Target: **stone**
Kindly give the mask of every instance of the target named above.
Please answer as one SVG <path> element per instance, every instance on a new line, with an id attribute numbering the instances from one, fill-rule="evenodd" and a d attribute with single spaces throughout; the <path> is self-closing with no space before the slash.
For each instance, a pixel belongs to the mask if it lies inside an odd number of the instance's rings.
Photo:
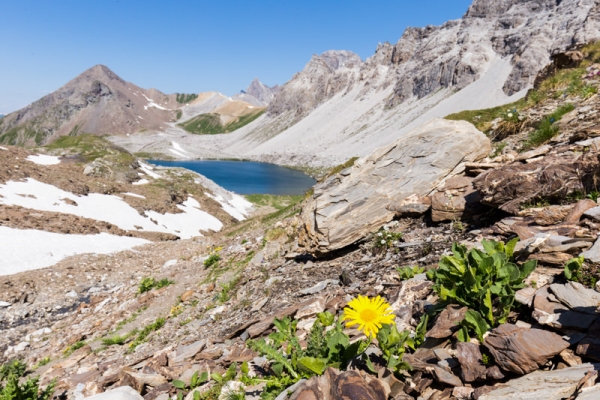
<path id="1" fill-rule="evenodd" d="M 245 393 L 245 388 L 243 383 L 238 381 L 233 380 L 225 383 L 222 388 L 218 400 L 227 400 L 231 398 L 233 394 L 243 392 Z"/>
<path id="2" fill-rule="evenodd" d="M 325 298 L 315 298 L 311 303 L 306 305 L 300 309 L 296 312 L 295 319 L 300 319 L 306 317 L 310 317 L 322 312 L 325 310 Z"/>
<path id="3" fill-rule="evenodd" d="M 535 297 L 536 289 L 531 287 L 527 287 L 517 291 L 515 294 L 515 300 L 524 305 L 526 305 L 530 307 L 532 306 L 534 297 Z"/>
<path id="4" fill-rule="evenodd" d="M 175 363 L 180 362 L 184 360 L 192 358 L 204 348 L 206 344 L 206 340 L 200 340 L 185 346 L 180 345 L 177 349 L 173 358 L 170 357 L 169 360 L 170 363 Z"/>
<path id="5" fill-rule="evenodd" d="M 535 149 L 519 154 L 515 159 L 515 161 L 522 161 L 543 155 L 549 152 L 552 148 L 550 145 L 544 145 Z"/>
<path id="6" fill-rule="evenodd" d="M 431 372 L 435 379 L 437 381 L 444 384 L 455 387 L 456 386 L 462 386 L 463 384 L 461 380 L 457 376 L 443 368 L 436 365 L 431 367 Z"/>
<path id="7" fill-rule="evenodd" d="M 194 290 L 187 290 L 180 296 L 181 302 L 186 302 L 195 294 Z"/>
<path id="8" fill-rule="evenodd" d="M 526 164 L 515 162 L 486 172 L 478 176 L 473 183 L 475 187 L 481 194 L 483 203 L 500 209 L 514 215 L 519 214 L 520 206 L 535 199 L 556 198 L 560 199 L 575 191 L 586 192 L 587 190 L 583 182 L 593 182 L 600 179 L 600 163 L 595 153 L 590 152 L 582 155 L 571 153 L 563 153 L 556 155 L 548 155 L 534 163 Z M 585 180 L 580 177 L 586 176 Z"/>
<path id="9" fill-rule="evenodd" d="M 582 390 L 581 391 L 577 396 L 577 400 L 596 400 L 600 398 L 600 384 L 599 384 L 592 387 L 586 388 Z"/>
<path id="10" fill-rule="evenodd" d="M 468 308 L 455 305 L 449 305 L 437 316 L 434 326 L 425 334 L 426 338 L 432 338 L 441 339 L 449 337 L 459 330 L 460 326 L 457 324 L 462 321 Z"/>
<path id="11" fill-rule="evenodd" d="M 400 203 L 411 195 L 424 196 L 431 193 L 446 180 L 463 172 L 466 163 L 485 158 L 491 149 L 489 139 L 467 122 L 435 119 L 400 137 L 396 142 L 378 149 L 370 155 L 357 161 L 348 176 L 335 175 L 316 185 L 312 196 L 304 204 L 300 217 L 302 222 L 298 243 L 312 253 L 323 254 L 346 247 L 375 231 L 394 217 L 395 213 L 385 208 L 391 203 Z"/>
<path id="12" fill-rule="evenodd" d="M 535 219 L 535 223 L 538 225 L 545 226 L 556 225 L 563 221 L 569 214 L 571 210 L 571 206 L 564 206 L 552 205 L 554 206 L 545 207 L 541 210 L 537 212 L 533 215 Z"/>
<path id="13" fill-rule="evenodd" d="M 307 381 L 302 383 L 289 398 L 289 400 L 343 400 L 350 399 L 373 400 L 387 400 L 389 394 L 380 380 L 360 373 L 356 371 L 349 371 L 341 372 L 329 367 L 323 375 L 313 377 Z"/>
<path id="14" fill-rule="evenodd" d="M 482 355 L 478 345 L 467 342 L 458 342 L 456 346 L 457 357 L 461 367 L 461 373 L 463 381 L 468 383 L 486 379 L 487 369 L 482 361 Z"/>
<path id="15" fill-rule="evenodd" d="M 322 281 L 311 287 L 306 289 L 300 290 L 298 293 L 302 295 L 316 294 L 324 290 L 327 286 L 331 284 L 334 285 L 339 285 L 340 281 L 333 279 L 328 279 L 323 281 Z"/>
<path id="16" fill-rule="evenodd" d="M 585 199 L 578 201 L 564 220 L 563 222 L 566 224 L 574 224 L 578 222 L 584 213 L 593 208 L 598 207 L 597 203 L 590 199 Z"/>
<path id="17" fill-rule="evenodd" d="M 0 308 L 6 308 L 12 306 L 12 303 L 7 302 L 3 301 L 0 301 Z"/>
<path id="18" fill-rule="evenodd" d="M 460 400 L 467 400 L 471 399 L 472 393 L 473 395 L 474 389 L 470 387 L 459 386 L 461 387 L 454 387 L 451 395 Z"/>
<path id="19" fill-rule="evenodd" d="M 566 399 L 573 395 L 577 389 L 579 382 L 585 377 L 588 372 L 593 371 L 596 367 L 592 364 L 589 363 L 563 369 L 550 371 L 537 371 L 517 379 L 510 380 L 505 384 L 492 389 L 490 392 L 479 397 L 479 400 L 508 400 L 512 399 L 519 400 L 523 399 L 532 400 L 559 400 Z"/>
<path id="20" fill-rule="evenodd" d="M 475 189 L 472 184 L 472 179 L 464 176 L 456 176 L 447 180 L 444 186 L 433 194 L 431 206 L 432 212 L 432 222 L 438 222 L 470 219 L 474 216 L 483 213 L 486 208 L 481 205 L 479 193 Z"/>
<path id="21" fill-rule="evenodd" d="M 565 305 L 559 302 L 549 291 L 549 287 L 543 287 L 536 292 L 533 304 L 534 310 L 532 314 L 533 318 L 539 323 L 543 325 L 547 325 L 557 329 L 571 329 L 584 330 L 589 328 L 596 319 L 595 315 L 577 312 L 570 309 Z M 551 301 L 552 297 L 555 301 Z"/>
<path id="22" fill-rule="evenodd" d="M 600 239 L 598 239 L 589 250 L 582 252 L 580 255 L 584 257 L 586 261 L 590 261 L 594 263 L 600 263 Z"/>
<path id="23" fill-rule="evenodd" d="M 128 386 L 123 386 L 112 390 L 99 394 L 86 398 L 86 400 L 142 400 L 144 399 L 137 391 L 132 388 Z"/>
<path id="24" fill-rule="evenodd" d="M 571 309 L 581 313 L 597 315 L 597 309 L 600 304 L 600 293 L 596 292 L 595 290 L 584 287 L 581 283 L 575 282 L 569 282 L 565 284 L 552 284 L 549 289 L 559 301 Z"/>
<path id="25" fill-rule="evenodd" d="M 523 375 L 537 370 L 550 359 L 564 350 L 569 347 L 569 343 L 564 340 L 558 335 L 552 332 L 539 329 L 530 329 L 520 328 L 511 324 L 504 324 L 492 330 L 486 338 L 484 344 L 493 356 L 497 364 L 504 370 Z"/>

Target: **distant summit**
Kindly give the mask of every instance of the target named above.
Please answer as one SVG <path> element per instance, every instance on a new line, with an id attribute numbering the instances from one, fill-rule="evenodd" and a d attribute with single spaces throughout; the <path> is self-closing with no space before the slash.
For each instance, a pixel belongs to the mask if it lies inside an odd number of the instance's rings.
<path id="1" fill-rule="evenodd" d="M 281 88 L 281 86 L 277 85 L 270 87 L 264 84 L 256 77 L 250 84 L 246 90 L 243 90 L 232 98 L 247 102 L 255 106 L 264 107 L 269 105 Z"/>
<path id="2" fill-rule="evenodd" d="M 164 129 L 167 122 L 174 120 L 176 114 L 174 110 L 178 105 L 175 95 L 166 95 L 155 89 L 146 90 L 124 80 L 104 65 L 96 65 L 88 69 L 56 91 L 20 110 L 6 115 L 0 127 L 0 144 L 39 145 L 49 142 L 53 138 L 62 135 L 84 133 L 117 135 L 133 133 L 145 129 Z"/>

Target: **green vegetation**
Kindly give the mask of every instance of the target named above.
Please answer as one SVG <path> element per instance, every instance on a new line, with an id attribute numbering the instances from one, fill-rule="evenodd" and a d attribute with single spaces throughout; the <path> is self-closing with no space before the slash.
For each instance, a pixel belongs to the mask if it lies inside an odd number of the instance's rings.
<path id="1" fill-rule="evenodd" d="M 214 253 L 210 254 L 208 258 L 203 263 L 205 268 L 211 268 L 221 260 L 221 257 L 219 253 L 217 252 L 212 252 Z"/>
<path id="2" fill-rule="evenodd" d="M 80 155 L 87 163 L 99 158 L 110 158 L 114 165 L 121 165 L 129 167 L 135 160 L 135 157 L 130 154 L 126 150 L 115 145 L 104 138 L 90 134 L 81 134 L 77 136 L 63 136 L 59 138 L 45 147 L 49 150 L 66 150 L 72 155 Z"/>
<path id="3" fill-rule="evenodd" d="M 475 248 L 468 250 L 464 245 L 454 244 L 452 248 L 453 255 L 443 257 L 439 264 L 439 269 L 428 271 L 428 278 L 434 282 L 434 289 L 442 301 L 448 304 L 458 304 L 469 307 L 469 311 L 461 324 L 462 328 L 458 339 L 465 341 L 469 340 L 469 333 L 474 331 L 480 340 L 489 328 L 505 322 L 513 306 L 515 298 L 515 291 L 524 287 L 524 281 L 536 267 L 537 261 L 531 260 L 519 266 L 514 262 L 513 251 L 518 239 L 518 237 L 506 243 L 482 240 L 483 251 Z"/>
<path id="4" fill-rule="evenodd" d="M 189 103 L 197 98 L 199 96 L 196 94 L 191 93 L 193 94 L 176 93 L 176 101 L 181 104 L 185 104 Z"/>
<path id="5" fill-rule="evenodd" d="M 72 345 L 67 347 L 63 352 L 64 355 L 68 357 L 69 356 L 75 351 L 85 346 L 87 342 L 83 341 L 78 341 Z"/>
<path id="6" fill-rule="evenodd" d="M 219 114 L 209 113 L 199 115 L 185 122 L 178 124 L 180 126 L 189 133 L 196 134 L 211 134 L 230 133 L 250 123 L 259 117 L 264 113 L 265 109 L 259 108 L 254 110 L 243 116 L 239 117 L 224 125 L 221 121 L 221 117 Z"/>
<path id="7" fill-rule="evenodd" d="M 176 113 L 176 120 L 177 120 L 181 119 L 182 115 L 182 110 L 177 110 Z"/>
<path id="8" fill-rule="evenodd" d="M 45 138 L 44 133 L 32 127 L 32 123 L 25 123 L 25 124 L 14 127 L 11 129 L 0 135 L 0 144 L 14 145 L 19 146 L 23 146 L 32 139 L 33 139 L 36 145 L 40 145 Z"/>
<path id="9" fill-rule="evenodd" d="M 400 241 L 402 237 L 402 233 L 398 232 L 392 232 L 386 229 L 381 228 L 378 232 L 374 234 L 373 239 L 373 248 L 380 250 L 386 250 L 392 247 L 396 242 Z"/>
<path id="10" fill-rule="evenodd" d="M 569 103 L 563 105 L 553 112 L 552 114 L 548 115 L 541 120 L 536 130 L 530 134 L 528 140 L 524 143 L 523 148 L 524 150 L 540 146 L 558 134 L 559 130 L 555 123 L 559 120 L 567 113 L 573 110 L 574 106 Z"/>
<path id="11" fill-rule="evenodd" d="M 396 268 L 400 278 L 402 281 L 407 280 L 412 278 L 416 275 L 423 273 L 425 269 L 417 266 L 406 266 L 401 268 L 399 267 Z"/>
<path id="12" fill-rule="evenodd" d="M 143 328 L 139 333 L 137 331 L 137 337 L 130 345 L 129 351 L 131 352 L 134 351 L 137 346 L 145 342 L 147 337 L 153 332 L 157 331 L 164 326 L 165 322 L 165 317 L 159 317 L 152 323 Z"/>
<path id="13" fill-rule="evenodd" d="M 584 260 L 584 256 L 579 256 L 581 257 L 573 258 L 567 262 L 564 268 L 564 274 L 568 281 L 583 282 L 582 267 Z"/>
<path id="14" fill-rule="evenodd" d="M 53 380 L 45 389 L 39 388 L 39 377 L 36 377 L 24 379 L 27 368 L 25 364 L 18 360 L 16 360 L 0 367 L 0 400 L 50 400 L 57 382 Z"/>
<path id="15" fill-rule="evenodd" d="M 175 282 L 168 279 L 169 278 L 164 278 L 160 280 L 156 280 L 152 277 L 146 277 L 141 280 L 137 291 L 141 294 L 149 291 L 153 289 L 158 289 L 174 284 Z"/>
<path id="16" fill-rule="evenodd" d="M 354 165 L 355 161 L 359 159 L 359 157 L 353 157 L 349 159 L 345 162 L 346 163 L 340 164 L 332 168 L 322 180 L 324 180 L 331 176 L 335 175 L 340 172 L 347 168 L 351 167 Z"/>

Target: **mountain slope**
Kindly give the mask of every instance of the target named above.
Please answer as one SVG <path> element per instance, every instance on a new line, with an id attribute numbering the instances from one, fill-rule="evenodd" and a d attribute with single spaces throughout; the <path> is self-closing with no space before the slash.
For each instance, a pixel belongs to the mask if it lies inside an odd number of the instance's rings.
<path id="1" fill-rule="evenodd" d="M 0 143 L 26 145 L 45 144 L 57 136 L 85 132 L 97 134 L 122 135 L 146 129 L 162 129 L 166 127 L 165 123 L 173 119 L 176 113 L 170 109 L 176 105 L 175 95 L 168 96 L 155 89 L 146 90 L 125 81 L 103 65 L 96 65 L 69 82 L 61 88 L 26 107 L 4 117 L 0 126 Z"/>
<path id="2" fill-rule="evenodd" d="M 491 107 L 510 102 L 524 96 L 540 70 L 549 63 L 551 55 L 577 44 L 600 39 L 600 4 L 593 0 L 501 0 L 475 0 L 462 19 L 448 22 L 438 27 L 408 28 L 396 44 L 380 44 L 373 56 L 363 62 L 353 52 L 331 51 L 312 58 L 305 68 L 282 87 L 269 106 L 265 116 L 225 138 L 200 138 L 201 143 L 208 148 L 242 157 L 289 164 L 335 165 L 353 156 L 366 155 L 379 146 L 389 143 L 416 126 L 433 118 L 468 109 Z"/>

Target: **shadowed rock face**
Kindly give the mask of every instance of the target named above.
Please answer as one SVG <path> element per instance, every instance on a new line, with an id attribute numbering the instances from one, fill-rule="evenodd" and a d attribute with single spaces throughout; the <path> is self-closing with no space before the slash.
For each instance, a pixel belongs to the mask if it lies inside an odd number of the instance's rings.
<path id="1" fill-rule="evenodd" d="M 347 169 L 315 186 L 314 194 L 304 206 L 301 215 L 304 228 L 299 242 L 310 251 L 318 253 L 325 253 L 342 248 L 355 242 L 392 219 L 395 213 L 386 209 L 389 204 L 401 202 L 411 195 L 424 196 L 428 195 L 447 179 L 464 171 L 464 163 L 482 159 L 490 152 L 490 143 L 486 136 L 468 123 L 436 119 L 413 131 L 389 146 L 382 147 L 369 156 L 358 161 L 354 167 Z"/>

